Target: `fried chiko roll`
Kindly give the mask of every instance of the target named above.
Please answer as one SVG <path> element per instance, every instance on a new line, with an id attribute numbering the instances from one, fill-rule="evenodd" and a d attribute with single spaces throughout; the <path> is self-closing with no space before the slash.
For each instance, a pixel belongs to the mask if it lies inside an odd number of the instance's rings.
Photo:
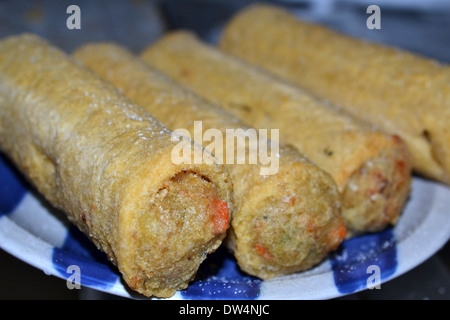
<path id="1" fill-rule="evenodd" d="M 176 290 L 185 289 L 206 256 L 220 245 L 226 233 L 232 202 L 232 184 L 227 169 L 216 164 L 176 165 L 171 160 L 172 150 L 176 144 L 172 140 L 170 131 L 104 81 L 70 57 L 36 36 L 25 34 L 4 39 L 0 43 L 0 146 L 30 181 L 55 207 L 64 211 L 70 220 L 80 228 L 117 266 L 127 284 L 133 289 L 147 296 L 170 297 Z M 193 153 L 200 153 L 207 157 L 214 157 L 196 143 L 191 149 Z"/>
<path id="2" fill-rule="evenodd" d="M 154 70 L 125 49 L 114 44 L 99 44 L 88 44 L 75 51 L 73 55 L 87 66 L 112 83 L 130 98 L 139 104 L 172 130 L 183 128 L 200 143 L 195 132 L 194 121 L 201 121 L 204 134 L 210 129 L 217 129 L 224 133 L 223 142 L 224 148 L 211 148 L 217 157 L 223 161 L 229 170 L 234 186 L 235 209 L 227 244 L 234 254 L 241 269 L 252 275 L 265 279 L 307 269 L 313 266 L 325 258 L 329 252 L 339 246 L 345 235 L 346 231 L 340 211 L 339 195 L 335 184 L 330 175 L 314 166 L 293 148 L 279 146 L 279 158 L 278 170 L 272 174 L 261 174 L 262 162 L 252 163 L 248 162 L 251 145 L 245 144 L 246 163 L 229 163 L 223 156 L 238 145 L 231 145 L 225 134 L 227 130 L 243 130 L 247 132 L 249 128 L 226 111 L 204 100 L 181 86 L 165 75 Z M 205 139 L 204 144 L 207 149 L 211 146 Z"/>
<path id="3" fill-rule="evenodd" d="M 304 88 L 320 98 L 328 100 L 355 117 L 376 126 L 389 133 L 399 135 L 407 144 L 412 157 L 413 169 L 417 172 L 429 177 L 450 184 L 450 178 L 450 67 L 429 59 L 402 50 L 349 37 L 321 26 L 304 22 L 282 9 L 267 5 L 256 5 L 245 9 L 232 20 L 226 28 L 220 44 L 222 49 L 245 60 L 258 65 L 291 82 Z"/>
<path id="4" fill-rule="evenodd" d="M 145 61 L 164 72 L 207 99 L 218 104 L 252 126 L 262 128 L 279 128 L 280 141 L 294 146 L 321 168 L 330 173 L 335 180 L 342 195 L 342 213 L 349 231 L 349 235 L 369 231 L 378 231 L 397 221 L 409 192 L 411 179 L 409 155 L 403 142 L 396 136 L 389 136 L 379 132 L 365 129 L 348 117 L 321 103 L 310 95 L 284 82 L 279 81 L 267 73 L 202 42 L 192 34 L 183 30 L 167 35 L 143 52 L 142 56 Z"/>

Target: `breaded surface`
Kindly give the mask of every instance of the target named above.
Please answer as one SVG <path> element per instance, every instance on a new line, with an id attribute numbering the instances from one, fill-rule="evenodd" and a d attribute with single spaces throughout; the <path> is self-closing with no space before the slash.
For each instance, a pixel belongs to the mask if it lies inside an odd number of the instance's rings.
<path id="1" fill-rule="evenodd" d="M 328 253 L 339 245 L 345 236 L 345 228 L 340 212 L 340 202 L 338 190 L 330 175 L 309 162 L 294 148 L 279 146 L 279 168 L 276 174 L 267 175 L 261 174 L 261 168 L 266 166 L 259 163 L 251 164 L 248 159 L 250 145 L 246 144 L 245 153 L 247 161 L 243 164 L 226 162 L 224 156 L 230 149 L 236 153 L 236 144 L 230 145 L 226 137 L 226 129 L 246 130 L 251 128 L 219 107 L 208 102 L 181 86 L 165 75 L 151 68 L 125 49 L 113 44 L 87 44 L 74 52 L 74 56 L 87 66 L 109 81 L 153 115 L 171 130 L 182 128 L 187 130 L 195 139 L 194 121 L 202 121 L 203 130 L 218 129 L 223 133 L 225 149 L 212 150 L 218 158 L 223 160 L 229 171 L 234 183 L 235 212 L 227 244 L 233 251 L 242 270 L 264 279 L 307 269 L 322 261 Z M 207 140 L 205 148 L 212 147 Z"/>
<path id="2" fill-rule="evenodd" d="M 232 206 L 232 185 L 228 172 L 223 166 L 202 164 L 198 165 L 176 165 L 171 160 L 171 152 L 176 143 L 171 140 L 171 132 L 142 109 L 123 96 L 110 85 L 57 49 L 36 36 L 25 34 L 4 39 L 0 43 L 0 146 L 29 180 L 55 207 L 60 209 L 116 264 L 127 284 L 133 289 L 147 296 L 169 297 L 179 290 L 187 287 L 207 254 L 215 250 L 224 239 L 229 219 L 228 206 Z M 204 149 L 198 144 L 192 146 L 192 152 L 202 154 Z M 213 159 L 212 155 L 205 151 L 205 157 Z"/>
<path id="3" fill-rule="evenodd" d="M 167 35 L 146 49 L 142 54 L 143 59 L 156 68 L 166 73 L 208 100 L 218 104 L 253 127 L 279 129 L 281 142 L 294 146 L 319 167 L 331 174 L 337 184 L 342 196 L 342 212 L 350 234 L 380 230 L 396 222 L 409 193 L 411 178 L 411 168 L 409 156 L 405 145 L 400 138 L 367 128 L 341 112 L 323 103 L 311 95 L 277 78 L 262 70 L 202 42 L 191 33 L 179 31 Z"/>
<path id="4" fill-rule="evenodd" d="M 330 101 L 356 118 L 375 126 L 388 133 L 399 135 L 407 145 L 412 157 L 413 167 L 415 171 L 429 177 L 450 184 L 450 130 L 448 124 L 450 120 L 450 67 L 433 60 L 410 53 L 404 50 L 385 46 L 346 36 L 320 25 L 304 22 L 279 7 L 266 5 L 254 5 L 237 14 L 226 27 L 220 42 L 220 48 L 251 63 L 258 65 L 291 82 L 304 88 L 320 98 Z"/>

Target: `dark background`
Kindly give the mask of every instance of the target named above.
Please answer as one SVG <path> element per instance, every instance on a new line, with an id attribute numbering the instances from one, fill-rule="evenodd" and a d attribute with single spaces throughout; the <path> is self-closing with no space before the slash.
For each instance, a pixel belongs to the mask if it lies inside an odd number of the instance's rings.
<path id="1" fill-rule="evenodd" d="M 234 12 L 255 1 L 229 0 L 170 0 L 162 1 L 142 0 L 122 1 L 32 0 L 0 0 L 0 38 L 23 32 L 32 32 L 42 36 L 69 53 L 87 41 L 115 41 L 138 53 L 169 29 L 186 28 L 194 31 L 204 40 L 214 43 L 218 39 L 222 27 Z M 380 1 L 346 0 L 291 0 L 289 1 L 265 1 L 285 6 L 304 19 L 319 22 L 351 35 L 400 47 L 450 64 L 450 0 L 384 0 Z M 450 299 L 450 242 L 429 259 L 414 269 L 399 277 L 381 285 L 381 290 L 368 290 L 339 298 L 368 300 L 383 299 Z M 26 264 L 0 249 L 0 299 L 120 299 L 88 288 L 68 291 L 65 280 L 46 275 L 41 271 Z M 369 30 L 366 26 L 366 20 L 369 16 L 365 9 L 372 4 L 380 5 L 381 11 L 381 30 Z M 81 30 L 68 30 L 65 22 L 69 16 L 66 12 L 67 6 L 77 4 L 81 10 Z"/>

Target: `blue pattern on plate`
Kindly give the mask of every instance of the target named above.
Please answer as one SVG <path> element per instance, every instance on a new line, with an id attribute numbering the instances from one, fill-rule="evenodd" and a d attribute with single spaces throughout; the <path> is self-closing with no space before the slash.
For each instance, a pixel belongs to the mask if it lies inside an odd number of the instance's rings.
<path id="1" fill-rule="evenodd" d="M 188 299 L 240 299 L 256 299 L 259 295 L 262 281 L 256 278 L 247 275 L 240 270 L 233 255 L 229 253 L 226 248 L 221 247 L 214 253 L 209 256 L 200 267 L 196 279 L 187 289 L 180 292 L 183 298 Z"/>
<path id="2" fill-rule="evenodd" d="M 395 236 L 392 229 L 387 229 L 381 232 L 371 234 L 367 234 L 344 241 L 341 247 L 336 253 L 332 255 L 331 262 L 335 284 L 340 293 L 348 294 L 360 290 L 368 288 L 367 279 L 373 280 L 378 270 L 382 282 L 394 274 L 397 267 L 397 253 Z M 373 286 L 375 282 L 369 281 L 369 285 Z M 375 271 L 369 266 L 375 266 Z"/>
<path id="3" fill-rule="evenodd" d="M 4 156 L 0 154 L 0 182 L 1 180 L 0 189 L 1 198 L 0 205 L 0 216 L 13 212 L 14 210 L 21 201 L 23 197 L 27 192 L 27 184 L 23 178 Z"/>
<path id="4" fill-rule="evenodd" d="M 103 289 L 109 288 L 119 279 L 120 275 L 111 263 L 107 260 L 106 255 L 96 248 L 94 244 L 80 231 L 75 226 L 70 227 L 63 245 L 61 248 L 53 248 L 52 260 L 54 269 L 63 277 L 67 278 L 71 276 L 72 272 L 67 272 L 69 265 L 77 265 L 80 269 L 81 285 Z"/>

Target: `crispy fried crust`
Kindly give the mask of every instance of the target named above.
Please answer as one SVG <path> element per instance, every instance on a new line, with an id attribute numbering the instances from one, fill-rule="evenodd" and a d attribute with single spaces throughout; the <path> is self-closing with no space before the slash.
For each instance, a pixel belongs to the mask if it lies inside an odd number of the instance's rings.
<path id="1" fill-rule="evenodd" d="M 308 161 L 293 148 L 280 146 L 278 173 L 273 175 L 262 175 L 260 170 L 263 165 L 259 163 L 233 164 L 224 161 L 229 170 L 234 183 L 236 209 L 232 222 L 232 227 L 227 243 L 234 252 L 240 266 L 244 271 L 264 279 L 307 269 L 315 265 L 340 244 L 345 234 L 345 228 L 340 212 L 340 203 L 337 188 L 330 175 L 319 169 Z M 138 59 L 125 49 L 113 44 L 87 44 L 74 52 L 74 56 L 87 66 L 115 85 L 129 97 L 141 105 L 172 130 L 182 128 L 187 129 L 194 138 L 193 122 L 201 119 L 204 131 L 211 128 L 220 129 L 225 140 L 227 129 L 250 129 L 247 125 L 217 106 L 209 103 L 193 93 L 183 88 L 166 76 L 156 71 Z M 220 159 L 224 159 L 220 149 L 213 150 Z M 225 151 L 236 146 L 229 145 L 224 139 Z M 248 160 L 248 144 L 245 153 Z M 210 143 L 205 141 L 207 149 Z"/>
<path id="2" fill-rule="evenodd" d="M 231 208 L 232 200 L 231 180 L 225 167 L 216 165 L 176 165 L 171 160 L 171 152 L 176 142 L 171 141 L 171 132 L 140 108 L 118 93 L 115 89 L 66 55 L 36 36 L 26 34 L 8 38 L 0 42 L 0 145 L 30 181 L 54 206 L 64 211 L 70 220 L 80 228 L 118 267 L 128 285 L 133 289 L 148 296 L 169 297 L 177 290 L 186 288 L 207 254 L 215 250 L 223 240 L 228 226 L 228 211 L 217 212 L 214 205 L 218 202 Z M 203 153 L 201 146 L 192 144 L 193 153 Z M 226 221 L 217 225 L 217 218 Z M 209 152 L 205 152 L 206 157 L 213 158 Z"/>
<path id="3" fill-rule="evenodd" d="M 221 49 L 252 63 L 260 66 L 302 87 L 321 98 L 330 101 L 357 118 L 373 125 L 391 134 L 399 135 L 407 144 L 412 157 L 413 167 L 415 171 L 429 177 L 450 184 L 450 130 L 448 126 L 450 119 L 450 67 L 405 51 L 349 37 L 321 26 L 301 21 L 296 17 L 275 6 L 263 5 L 254 5 L 237 14 L 226 27 L 220 42 Z"/>
<path id="4" fill-rule="evenodd" d="M 410 160 L 404 144 L 398 137 L 386 135 L 378 131 L 368 129 L 342 113 L 324 104 L 309 94 L 276 78 L 261 70 L 203 43 L 192 34 L 184 31 L 170 33 L 141 53 L 144 60 L 204 97 L 228 110 L 254 127 L 280 129 L 280 140 L 297 148 L 319 167 L 330 173 L 336 182 L 343 197 L 343 214 L 350 234 L 379 230 L 397 221 L 409 192 L 411 176 Z M 353 189 L 348 190 L 350 184 Z"/>

